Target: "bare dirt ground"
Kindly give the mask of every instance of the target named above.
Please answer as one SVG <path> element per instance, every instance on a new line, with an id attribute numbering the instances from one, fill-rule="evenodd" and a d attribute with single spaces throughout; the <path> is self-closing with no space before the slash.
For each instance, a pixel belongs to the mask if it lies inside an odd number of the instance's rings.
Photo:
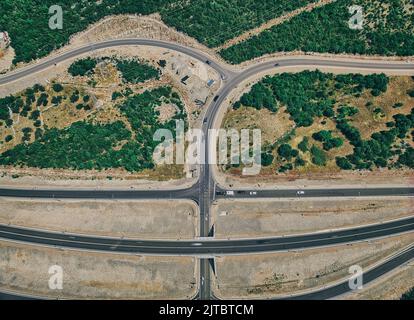
<path id="1" fill-rule="evenodd" d="M 69 189 L 74 188 L 78 189 L 115 190 L 148 190 L 171 189 L 178 189 L 190 187 L 196 182 L 196 178 L 187 178 L 163 181 L 158 181 L 154 178 L 140 174 L 120 173 L 114 174 L 110 172 L 57 170 L 41 169 L 3 168 L 0 169 L 0 186 L 7 188 L 42 189 L 54 188 L 52 189 Z M 112 179 L 106 179 L 109 175 Z"/>
<path id="2" fill-rule="evenodd" d="M 102 201 L 84 200 L 48 200 L 0 198 L 0 224 L 7 224 L 18 226 L 62 232 L 81 234 L 144 239 L 193 239 L 197 236 L 198 218 L 199 213 L 197 205 L 191 201 L 171 200 L 147 201 L 143 200 L 131 201 L 116 201 L 106 200 Z"/>
<path id="3" fill-rule="evenodd" d="M 413 186 L 413 173 L 409 170 L 383 170 L 374 172 L 341 172 L 337 174 L 316 174 L 314 173 L 302 176 L 285 174 L 277 177 L 265 177 L 257 176 L 254 178 L 246 176 L 244 177 L 239 177 L 221 174 L 217 175 L 216 178 L 220 185 L 226 188 L 250 188 L 273 189 L 295 189 L 330 188 L 335 187 L 335 188 L 378 187 L 406 187 Z"/>
<path id="4" fill-rule="evenodd" d="M 321 231 L 327 231 L 333 229 L 354 227 L 412 216 L 414 212 L 414 197 L 405 198 L 399 197 L 393 197 L 385 199 L 380 197 L 364 198 L 323 198 L 307 199 L 303 198 L 291 199 L 261 199 L 259 203 L 257 200 L 219 200 L 213 205 L 212 214 L 212 221 L 215 225 L 215 237 L 219 239 L 235 238 L 269 237 Z"/>
<path id="5" fill-rule="evenodd" d="M 366 269 L 384 259 L 395 252 L 411 244 L 414 239 L 413 233 L 385 239 L 333 247 L 283 253 L 225 257 L 217 258 L 217 277 L 214 281 L 213 290 L 215 296 L 221 299 L 232 299 L 269 298 L 312 291 L 321 287 L 349 277 L 349 266 L 358 265 L 362 268 Z"/>
<path id="6" fill-rule="evenodd" d="M 13 58 L 14 60 L 15 53 L 14 49 L 10 46 L 8 48 L 4 50 L 0 50 L 0 73 L 4 73 L 8 71 L 12 66 Z"/>
<path id="7" fill-rule="evenodd" d="M 355 291 L 338 298 L 342 300 L 399 300 L 402 295 L 414 287 L 414 262 L 412 261 L 408 263 L 408 264 L 398 268 L 381 278 L 367 285 L 361 290 Z"/>
<path id="8" fill-rule="evenodd" d="M 33 246 L 29 246 L 5 242 L 0 242 L 0 290 L 12 291 L 22 294 L 64 299 L 190 299 L 197 293 L 197 285 L 195 263 L 193 258 L 156 257 L 94 253 L 90 252 L 70 251 Z M 48 272 L 50 267 L 56 265 L 60 266 L 63 270 L 63 283 L 62 290 L 49 290 L 49 280 L 51 276 Z"/>

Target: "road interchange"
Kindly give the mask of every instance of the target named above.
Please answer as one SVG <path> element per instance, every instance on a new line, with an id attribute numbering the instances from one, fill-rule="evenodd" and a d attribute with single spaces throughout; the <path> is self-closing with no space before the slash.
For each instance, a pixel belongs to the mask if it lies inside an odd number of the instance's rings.
<path id="1" fill-rule="evenodd" d="M 374 61 L 348 61 L 313 57 L 308 59 L 288 58 L 277 59 L 257 64 L 239 72 L 223 66 L 220 62 L 216 62 L 209 56 L 197 50 L 176 44 L 163 41 L 143 39 L 119 39 L 92 44 L 66 52 L 58 56 L 18 70 L 0 77 L 0 85 L 19 80 L 34 73 L 44 70 L 69 59 L 101 49 L 123 46 L 152 46 L 180 52 L 209 65 L 220 75 L 223 85 L 205 112 L 202 130 L 206 139 L 204 145 L 204 155 L 209 155 L 210 144 L 208 130 L 214 128 L 217 117 L 230 93 L 245 80 L 259 73 L 274 71 L 282 67 L 325 67 L 356 68 L 365 70 L 384 71 L 391 70 L 404 71 L 414 74 L 414 64 Z M 210 206 L 215 198 L 225 197 L 226 190 L 215 186 L 213 164 L 200 165 L 199 180 L 192 187 L 180 190 L 136 190 L 126 191 L 104 190 L 63 190 L 29 189 L 0 189 L 0 196 L 35 198 L 117 199 L 191 199 L 197 202 L 200 208 L 200 238 L 207 238 L 210 231 Z M 235 254 L 284 250 L 291 250 L 296 247 L 280 247 L 280 237 L 271 239 L 254 239 L 246 245 L 256 250 L 246 251 L 242 240 L 192 242 L 203 244 L 196 247 L 189 242 L 189 246 L 178 246 L 175 252 L 170 250 L 177 242 L 148 242 L 144 254 L 189 254 L 198 256 L 230 253 Z M 308 189 L 303 197 L 364 196 L 389 196 L 393 195 L 408 196 L 414 194 L 414 189 L 410 186 L 403 188 L 366 188 L 344 189 Z M 27 230 L 0 225 L 0 237 L 8 240 L 21 241 L 53 246 L 65 246 L 69 241 L 63 242 L 62 235 L 36 230 L 27 235 Z M 359 232 L 365 236 L 359 240 L 364 240 L 413 231 L 412 219 L 395 221 L 392 228 L 384 228 L 382 224 L 363 228 L 375 228 L 369 233 Z M 255 190 L 256 195 L 250 196 L 249 190 L 237 190 L 234 198 L 297 197 L 296 190 L 279 190 Z M 208 259 L 201 259 L 200 268 L 200 291 L 199 298 L 207 300 L 210 296 L 210 270 Z M 329 241 L 325 239 L 319 245 L 328 245 L 351 242 L 358 232 L 348 236 L 340 237 L 333 233 L 328 235 Z M 126 241 L 117 239 L 109 248 L 115 245 L 118 251 L 125 247 L 120 244 Z M 301 243 L 308 241 L 309 247 L 315 246 L 308 235 L 304 235 Z M 79 244 L 85 243 L 84 238 L 80 238 Z M 97 250 L 91 247 L 77 249 Z M 93 242 L 100 239 L 92 236 Z M 344 232 L 352 232 L 356 229 L 351 229 Z M 65 235 L 69 237 L 79 237 L 72 235 Z"/>

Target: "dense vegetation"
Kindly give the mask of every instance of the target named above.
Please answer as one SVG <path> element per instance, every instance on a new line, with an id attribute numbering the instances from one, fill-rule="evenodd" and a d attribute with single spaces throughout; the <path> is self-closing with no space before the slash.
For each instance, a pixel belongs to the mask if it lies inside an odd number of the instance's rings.
<path id="1" fill-rule="evenodd" d="M 238 109 L 242 105 L 249 106 L 255 108 L 259 110 L 263 108 L 269 109 L 270 111 L 275 112 L 277 111 L 277 104 L 272 92 L 265 84 L 260 82 L 256 84 L 252 87 L 251 91 L 243 95 L 240 100 L 234 105 L 234 109 Z"/>
<path id="2" fill-rule="evenodd" d="M 128 83 L 132 83 L 136 84 L 137 83 L 143 82 L 150 79 L 158 79 L 160 74 L 159 70 L 158 70 L 151 66 L 145 63 L 133 60 L 118 60 L 116 64 L 119 71 L 121 72 L 123 80 Z"/>
<path id="3" fill-rule="evenodd" d="M 4 125 L 10 128 L 13 124 L 13 120 L 12 118 L 13 114 L 17 114 L 22 117 L 28 117 L 29 119 L 34 121 L 36 127 L 40 126 L 39 125 L 39 110 L 34 110 L 38 107 L 47 105 L 49 101 L 49 97 L 47 93 L 45 93 L 45 88 L 41 85 L 37 84 L 30 88 L 26 89 L 23 95 L 19 96 L 15 96 L 11 95 L 4 98 L 0 98 L 0 126 Z M 53 84 L 52 86 L 56 92 L 56 90 L 63 90 L 63 87 L 59 84 Z"/>
<path id="4" fill-rule="evenodd" d="M 114 148 L 124 140 L 128 140 L 131 135 L 122 122 L 118 121 L 110 124 L 100 125 L 94 125 L 84 122 L 78 122 L 73 124 L 68 128 L 63 130 L 53 129 L 47 130 L 42 137 L 30 144 L 20 144 L 0 155 L 0 164 L 5 165 L 22 165 L 30 167 L 47 168 L 61 168 L 84 169 L 118 167 L 122 159 L 122 155 L 120 151 L 115 151 Z"/>
<path id="5" fill-rule="evenodd" d="M 153 135 L 157 129 L 162 128 L 174 130 L 175 126 L 175 119 L 187 120 L 184 106 L 179 97 L 170 87 L 162 87 L 136 95 L 132 95 L 118 106 L 121 111 L 127 118 L 132 130 L 131 132 L 124 123 L 120 121 L 109 123 L 77 122 L 64 129 L 50 128 L 37 135 L 33 143 L 22 143 L 6 151 L 0 155 L 0 165 L 13 165 L 44 168 L 85 169 L 95 169 L 100 170 L 110 168 L 123 168 L 129 171 L 137 172 L 154 166 L 152 157 L 154 149 L 159 142 L 153 142 Z M 162 124 L 158 121 L 159 112 L 155 108 L 164 103 L 171 103 L 177 106 L 179 111 L 168 121 Z M 27 128 L 23 133 L 29 137 L 25 140 L 30 141 L 31 128 Z M 88 98 L 83 97 L 83 101 L 88 100 Z"/>
<path id="6" fill-rule="evenodd" d="M 218 0 L 214 1 L 206 0 L 194 0 L 192 1 L 176 1 L 167 7 L 162 12 L 162 17 L 165 22 L 179 30 L 184 32 L 210 47 L 215 47 L 236 36 L 269 20 L 282 15 L 316 1 L 317 0 L 280 0 L 276 1 L 272 0 Z"/>
<path id="7" fill-rule="evenodd" d="M 22 142 L 30 142 L 33 130 L 35 137 L 40 137 L 43 133 L 43 124 L 41 118 L 41 110 L 48 106 L 54 107 L 58 107 L 64 103 L 66 108 L 71 105 L 76 105 L 76 109 L 92 110 L 93 106 L 93 102 L 87 94 L 82 97 L 78 89 L 70 88 L 65 89 L 62 84 L 54 82 L 47 91 L 44 86 L 37 84 L 16 95 L 11 95 L 4 98 L 0 98 L 0 128 L 4 126 L 7 128 L 13 127 L 13 132 L 17 131 L 19 126 L 22 122 L 27 124 L 27 120 L 32 121 L 32 127 L 27 127 L 22 130 L 24 134 L 22 138 Z M 15 137 L 5 136 L 4 142 L 11 142 Z M 13 119 L 18 119 L 15 124 Z"/>
<path id="8" fill-rule="evenodd" d="M 257 84 L 253 86 L 251 91 L 243 95 L 240 100 L 234 106 L 235 110 L 242 105 L 251 106 L 257 109 L 266 108 L 273 112 L 277 110 L 277 101 L 287 106 L 289 113 L 298 126 L 308 126 L 312 125 L 314 118 L 322 116 L 333 116 L 333 106 L 335 102 L 331 96 L 332 90 L 336 89 L 340 89 L 355 95 L 360 94 L 363 90 L 368 89 L 372 90 L 376 94 L 379 92 L 385 92 L 388 84 L 388 79 L 384 74 L 379 75 L 375 74 L 366 76 L 355 74 L 340 75 L 336 76 L 328 73 L 306 71 L 298 74 L 286 73 L 273 77 L 267 77 Z M 335 81 L 335 88 L 331 86 L 332 81 Z"/>
<path id="9" fill-rule="evenodd" d="M 342 146 L 343 145 L 343 141 L 341 138 L 332 136 L 332 132 L 327 130 L 321 130 L 321 131 L 314 133 L 312 136 L 314 140 L 318 141 L 323 143 L 323 149 L 327 151 L 328 151 L 334 148 L 338 148 Z"/>
<path id="10" fill-rule="evenodd" d="M 12 40 L 12 45 L 16 52 L 15 63 L 23 61 L 27 62 L 33 59 L 47 55 L 53 50 L 60 47 L 66 43 L 71 35 L 87 28 L 88 25 L 97 21 L 106 16 L 114 14 L 136 13 L 137 14 L 149 14 L 157 11 L 162 7 L 174 0 L 104 0 L 100 1 L 90 0 L 81 1 L 75 0 L 45 0 L 41 1 L 33 0 L 2 0 L 0 3 L 0 31 L 8 31 Z M 63 10 L 63 29 L 59 30 L 53 30 L 49 29 L 49 8 L 53 5 L 60 5 Z"/>
<path id="11" fill-rule="evenodd" d="M 401 300 L 414 300 L 414 288 L 411 288 L 411 289 L 402 295 Z"/>
<path id="12" fill-rule="evenodd" d="M 90 0 L 81 1 L 73 0 L 46 0 L 42 1 L 30 0 L 2 0 L 0 4 L 0 30 L 9 31 L 16 54 L 14 62 L 27 62 L 45 55 L 67 43 L 71 35 L 86 29 L 89 25 L 109 15 L 118 14 L 150 14 L 158 11 L 166 23 L 210 46 L 217 46 L 236 36 L 269 20 L 316 1 L 317 0 L 266 0 L 262 1 L 248 0 L 193 0 L 189 1 L 179 0 L 104 0 L 100 1 Z M 414 50 L 413 29 L 413 13 L 406 10 L 410 0 L 392 0 L 367 2 L 366 0 L 339 0 L 334 3 L 302 14 L 280 25 L 276 26 L 245 42 L 222 51 L 223 57 L 232 62 L 236 63 L 272 52 L 298 50 L 321 52 L 340 52 L 394 55 L 412 55 Z M 366 9 L 368 21 L 364 30 L 352 30 L 348 28 L 349 15 L 348 6 L 361 4 Z M 60 5 L 63 10 L 63 29 L 51 30 L 49 26 L 49 8 L 53 5 Z"/>
<path id="13" fill-rule="evenodd" d="M 71 64 L 67 71 L 73 76 L 78 76 L 93 75 L 97 66 L 99 62 L 110 63 L 114 64 L 120 73 L 124 82 L 136 84 L 139 83 L 144 82 L 150 79 L 158 79 L 160 75 L 160 70 L 157 69 L 143 61 L 132 59 L 127 60 L 125 59 L 119 59 L 115 57 L 107 58 L 109 57 L 101 58 L 100 60 L 91 58 L 87 57 L 89 58 L 80 59 Z"/>
<path id="14" fill-rule="evenodd" d="M 407 142 L 411 134 L 413 140 L 414 116 L 414 105 L 409 114 L 395 114 L 392 121 L 386 123 L 387 129 L 372 133 L 369 139 L 363 139 L 360 132 L 353 124 L 353 120 L 359 114 L 359 109 L 350 105 L 345 105 L 338 102 L 343 96 L 358 97 L 367 91 L 373 96 L 379 96 L 387 91 L 389 78 L 383 74 L 364 75 L 356 74 L 335 75 L 318 71 L 306 71 L 298 73 L 285 73 L 270 77 L 266 77 L 256 84 L 233 105 L 236 110 L 242 106 L 259 109 L 266 108 L 273 112 L 278 112 L 277 106 L 284 106 L 297 127 L 309 127 L 313 125 L 316 119 L 323 125 L 330 119 L 336 124 L 336 133 L 326 129 L 312 132 L 309 137 L 304 136 L 295 149 L 289 142 L 295 136 L 288 135 L 275 142 L 271 147 L 276 150 L 281 164 L 278 170 L 282 172 L 305 165 L 303 158 L 307 155 L 313 164 L 319 166 L 326 166 L 328 159 L 328 153 L 333 149 L 340 149 L 346 141 L 353 147 L 353 152 L 345 156 L 339 156 L 334 159 L 338 167 L 344 170 L 370 170 L 374 168 L 399 168 L 403 167 L 414 168 L 414 150 Z M 381 108 L 370 105 L 374 115 L 382 112 Z M 265 153 L 261 158 L 266 160 L 267 167 L 272 158 Z M 402 104 L 396 103 L 401 108 Z"/>
<path id="15" fill-rule="evenodd" d="M 136 140 L 145 148 L 152 150 L 159 143 L 153 141 L 153 136 L 156 130 L 162 128 L 174 131 L 175 127 L 175 120 L 181 119 L 185 120 L 185 113 L 184 106 L 176 93 L 174 93 L 170 87 L 162 87 L 150 91 L 146 91 L 142 94 L 133 96 L 128 99 L 119 107 L 123 114 L 127 117 L 136 136 Z M 168 122 L 162 124 L 158 121 L 157 116 L 159 113 L 154 108 L 164 102 L 165 103 L 173 103 L 179 108 L 179 112 L 174 115 Z"/>
<path id="16" fill-rule="evenodd" d="M 95 68 L 97 64 L 97 60 L 87 57 L 89 58 L 80 59 L 71 64 L 69 68 L 68 67 L 68 72 L 73 76 L 85 76 L 85 75 L 93 73 L 94 69 Z"/>
<path id="17" fill-rule="evenodd" d="M 308 52 L 319 52 L 365 54 L 394 55 L 403 56 L 414 55 L 414 11 L 409 12 L 404 8 L 409 7 L 409 0 L 393 0 L 368 2 L 364 0 L 340 0 L 309 12 L 305 12 L 280 25 L 275 26 L 245 41 L 221 51 L 221 55 L 230 62 L 239 63 L 269 53 L 300 50 Z M 363 30 L 354 30 L 349 28 L 348 23 L 351 16 L 347 9 L 353 5 L 361 5 L 367 13 Z M 387 3 L 389 11 L 385 15 L 384 10 Z"/>

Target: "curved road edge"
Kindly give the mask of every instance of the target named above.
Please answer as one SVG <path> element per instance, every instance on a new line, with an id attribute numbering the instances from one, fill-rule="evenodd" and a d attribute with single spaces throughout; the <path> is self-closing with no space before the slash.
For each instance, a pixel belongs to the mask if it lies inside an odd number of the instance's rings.
<path id="1" fill-rule="evenodd" d="M 352 243 L 376 239 L 407 233 L 414 232 L 414 216 L 383 223 L 353 228 L 337 230 L 330 232 L 310 233 L 302 235 L 296 235 L 281 237 L 228 240 L 208 240 L 202 239 L 173 241 L 151 240 L 145 240 L 91 236 L 24 228 L 5 225 L 0 225 L 0 239 L 7 241 L 58 248 L 64 248 L 76 250 L 130 254 L 140 254 L 153 255 L 206 257 L 230 255 L 241 255 L 315 248 Z"/>
<path id="2" fill-rule="evenodd" d="M 363 274 L 364 285 L 370 284 L 398 268 L 414 260 L 414 246 L 410 247 L 392 256 L 384 262 L 373 267 Z M 348 281 L 339 282 L 341 283 L 307 293 L 271 299 L 274 300 L 325 300 L 338 298 L 352 291 L 349 287 Z M 47 300 L 50 298 L 25 295 L 23 293 L 19 293 L 4 291 L 0 290 L 0 300 Z M 212 299 L 219 300 L 213 294 Z"/>

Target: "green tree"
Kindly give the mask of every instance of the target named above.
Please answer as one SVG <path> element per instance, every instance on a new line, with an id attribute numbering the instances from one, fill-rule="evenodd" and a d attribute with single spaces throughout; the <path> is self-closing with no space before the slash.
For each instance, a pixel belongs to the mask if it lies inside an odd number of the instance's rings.
<path id="1" fill-rule="evenodd" d="M 277 112 L 277 104 L 272 92 L 268 87 L 266 87 L 263 83 L 259 82 L 253 86 L 250 92 L 243 95 L 240 100 L 241 104 L 246 106 L 255 108 L 259 110 L 265 108 L 273 112 Z"/>
<path id="2" fill-rule="evenodd" d="M 400 300 L 414 300 L 414 287 L 412 288 L 408 291 L 406 292 L 402 295 Z"/>
<path id="3" fill-rule="evenodd" d="M 64 89 L 62 85 L 58 83 L 54 83 L 52 86 L 53 90 L 58 93 L 59 92 L 63 91 L 63 89 Z"/>
<path id="4" fill-rule="evenodd" d="M 73 76 L 84 76 L 88 74 L 93 74 L 94 72 L 94 68 L 95 68 L 97 64 L 97 60 L 88 57 L 83 59 L 78 60 L 71 64 L 68 70 L 69 73 Z"/>
<path id="5" fill-rule="evenodd" d="M 280 156 L 285 159 L 289 161 L 292 157 L 296 157 L 298 155 L 298 151 L 294 149 L 288 144 L 282 144 L 278 149 L 277 151 L 279 155 Z"/>
<path id="6" fill-rule="evenodd" d="M 298 145 L 299 150 L 300 150 L 304 153 L 308 151 L 309 149 L 308 142 L 309 144 L 309 138 L 305 136 L 302 140 Z"/>
<path id="7" fill-rule="evenodd" d="M 266 167 L 266 166 L 270 166 L 273 162 L 274 158 L 274 156 L 270 153 L 265 152 L 267 153 L 262 153 L 261 156 L 261 164 Z"/>
<path id="8" fill-rule="evenodd" d="M 350 170 L 354 167 L 352 165 L 347 158 L 343 157 L 336 157 L 336 163 L 338 167 L 344 170 Z"/>
<path id="9" fill-rule="evenodd" d="M 317 146 L 313 145 L 311 148 L 312 161 L 315 165 L 320 166 L 325 166 L 327 161 L 327 158 L 325 152 L 318 148 Z"/>

